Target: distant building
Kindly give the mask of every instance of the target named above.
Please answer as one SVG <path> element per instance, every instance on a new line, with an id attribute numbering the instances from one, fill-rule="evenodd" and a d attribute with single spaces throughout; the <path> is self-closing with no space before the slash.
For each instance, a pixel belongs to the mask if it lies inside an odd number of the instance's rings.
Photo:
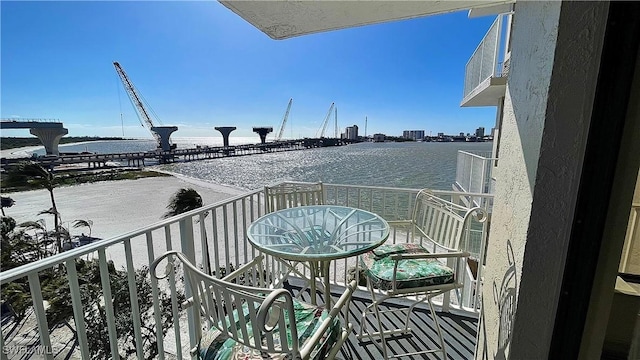
<path id="1" fill-rule="evenodd" d="M 353 140 L 357 140 L 358 136 L 358 126 L 356 125 L 352 125 L 354 126 L 347 127 L 345 133 L 345 135 L 346 139 Z"/>
<path id="2" fill-rule="evenodd" d="M 475 134 L 476 138 L 483 138 L 485 135 L 485 131 L 484 127 L 480 127 L 476 129 Z"/>
<path id="3" fill-rule="evenodd" d="M 403 131 L 403 139 L 419 140 L 423 140 L 425 136 L 425 131 L 423 130 L 407 130 Z"/>
<path id="4" fill-rule="evenodd" d="M 384 134 L 374 134 L 373 137 L 373 141 L 376 142 L 384 142 L 386 138 L 386 135 Z"/>

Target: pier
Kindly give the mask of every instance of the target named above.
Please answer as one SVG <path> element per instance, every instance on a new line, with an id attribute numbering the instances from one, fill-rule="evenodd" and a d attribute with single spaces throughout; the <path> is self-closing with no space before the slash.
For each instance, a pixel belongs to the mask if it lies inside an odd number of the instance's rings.
<path id="1" fill-rule="evenodd" d="M 0 165 L 4 167 L 22 161 L 29 160 L 34 161 L 47 168 L 53 169 L 60 166 L 80 166 L 85 163 L 84 168 L 98 168 L 107 167 L 108 163 L 118 163 L 123 166 L 138 167 L 166 163 L 195 161 L 228 157 L 233 156 L 242 156 L 275 152 L 291 151 L 322 147 L 347 145 L 355 141 L 346 139 L 308 138 L 306 139 L 289 140 L 256 144 L 251 144 L 221 147 L 200 146 L 184 149 L 172 149 L 168 151 L 158 150 L 154 151 L 104 154 L 62 154 L 58 156 L 44 156 L 28 158 L 19 158 L 13 159 L 3 158 Z"/>

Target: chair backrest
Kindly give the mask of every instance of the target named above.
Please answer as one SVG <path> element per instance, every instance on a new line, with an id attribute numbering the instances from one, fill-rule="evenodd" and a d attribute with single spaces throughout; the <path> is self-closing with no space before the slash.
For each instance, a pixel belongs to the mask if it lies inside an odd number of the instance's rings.
<path id="1" fill-rule="evenodd" d="M 267 213 L 283 209 L 307 205 L 324 205 L 324 197 L 323 186 L 321 182 L 315 183 L 292 183 L 287 182 L 271 186 L 265 186 L 265 209 Z"/>
<path id="2" fill-rule="evenodd" d="M 155 260 L 151 267 L 151 273 L 158 278 L 166 277 L 175 267 L 177 262 L 182 262 L 185 278 L 190 287 L 191 297 L 185 302 L 194 307 L 200 314 L 194 314 L 194 319 L 197 339 L 202 339 L 203 320 L 207 329 L 215 327 L 223 337 L 232 338 L 237 342 L 257 351 L 288 355 L 295 359 L 299 353 L 299 343 L 290 339 L 298 339 L 293 301 L 289 292 L 284 289 L 269 289 L 265 287 L 256 287 L 241 285 L 236 282 L 224 281 L 230 276 L 220 279 L 207 275 L 198 269 L 180 252 L 170 251 Z M 262 268 L 262 256 L 258 256 L 250 264 L 256 268 L 252 270 L 242 270 L 244 275 L 253 272 L 252 280 L 261 283 L 263 279 L 255 273 Z M 156 266 L 166 257 L 169 261 L 170 267 L 164 276 L 156 274 Z M 247 275 L 242 277 L 247 282 Z M 261 270 L 258 274 L 264 274 Z"/>
<path id="3" fill-rule="evenodd" d="M 481 222 L 486 219 L 486 215 L 483 209 L 479 207 L 470 208 L 453 203 L 435 195 L 427 189 L 423 189 L 416 195 L 412 220 L 415 229 L 414 240 L 418 239 L 422 244 L 426 239 L 439 247 L 443 247 L 447 250 L 460 250 L 460 244 L 472 216 L 474 216 Z"/>

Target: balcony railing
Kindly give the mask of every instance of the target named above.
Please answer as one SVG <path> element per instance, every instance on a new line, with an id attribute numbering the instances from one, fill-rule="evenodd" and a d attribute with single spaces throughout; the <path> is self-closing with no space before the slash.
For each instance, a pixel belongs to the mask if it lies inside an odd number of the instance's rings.
<path id="1" fill-rule="evenodd" d="M 492 157 L 491 152 L 474 152 L 458 151 L 456 178 L 454 186 L 456 190 L 464 192 L 488 194 L 493 192 L 493 181 L 491 173 L 496 159 Z M 476 205 L 480 205 L 483 197 L 476 197 L 472 199 Z"/>
<path id="2" fill-rule="evenodd" d="M 71 295 L 73 322 L 67 322 L 76 337 L 77 351 L 82 358 L 90 358 L 87 340 L 87 330 L 84 319 L 87 304 L 83 304 L 81 291 L 82 285 L 76 269 L 77 263 L 87 258 L 97 260 L 99 267 L 100 289 L 106 317 L 106 325 L 110 346 L 109 351 L 114 358 L 120 358 L 119 340 L 116 331 L 115 311 L 113 300 L 113 281 L 109 272 L 114 268 L 126 270 L 128 294 L 131 306 L 131 326 L 135 333 L 135 343 L 142 344 L 143 333 L 141 319 L 145 316 L 155 330 L 158 340 L 158 358 L 163 359 L 169 354 L 176 359 L 189 358 L 189 350 L 196 345 L 192 320 L 193 309 L 182 310 L 175 292 L 180 280 L 171 275 L 166 283 L 159 283 L 147 274 L 143 275 L 151 284 L 152 308 L 141 311 L 138 305 L 142 299 L 135 288 L 141 274 L 136 270 L 150 265 L 156 257 L 171 249 L 178 249 L 194 261 L 206 272 L 213 272 L 220 277 L 223 273 L 217 269 L 236 267 L 253 259 L 258 253 L 247 241 L 245 231 L 249 224 L 265 212 L 263 190 L 255 190 L 145 227 L 129 233 L 84 246 L 0 273 L 0 287 L 13 281 L 26 279 L 30 290 L 35 324 L 38 330 L 39 348 L 44 350 L 45 358 L 53 359 L 51 333 L 41 284 L 44 274 L 54 269 L 66 269 L 66 282 L 60 290 Z M 409 219 L 417 189 L 411 189 L 325 184 L 325 203 L 356 207 L 377 213 L 388 220 Z M 464 287 L 450 296 L 442 297 L 439 305 L 446 311 L 452 311 L 478 318 L 480 304 L 479 297 L 481 288 L 482 266 L 476 266 L 477 270 L 468 269 Z M 471 225 L 463 244 L 464 248 L 474 254 L 474 259 L 483 259 L 488 227 L 486 223 Z M 355 258 L 332 262 L 331 271 L 331 283 L 336 286 L 344 284 L 357 263 Z M 286 275 L 281 264 L 270 255 L 265 254 L 266 273 L 273 279 L 280 279 Z M 453 201 L 469 201 L 470 197 L 492 198 L 487 194 L 464 193 L 449 191 L 434 191 L 438 195 Z M 14 333 L 9 335 L 3 326 L 0 342 L 0 349 L 13 348 L 21 341 Z M 162 311 L 172 312 L 173 326 L 163 335 Z M 162 292 L 170 294 L 171 309 L 161 308 Z M 401 242 L 406 235 L 395 231 L 388 241 Z M 134 357 L 142 359 L 145 355 L 140 345 Z M 6 360 L 8 352 L 2 351 L 0 357 Z M 189 290 L 185 289 L 187 298 Z"/>
<path id="3" fill-rule="evenodd" d="M 463 99 L 466 99 L 468 95 L 482 83 L 492 77 L 498 77 L 502 76 L 503 67 L 499 57 L 502 22 L 502 16 L 498 16 L 476 49 L 466 65 L 465 72 L 465 78 L 463 95 Z"/>

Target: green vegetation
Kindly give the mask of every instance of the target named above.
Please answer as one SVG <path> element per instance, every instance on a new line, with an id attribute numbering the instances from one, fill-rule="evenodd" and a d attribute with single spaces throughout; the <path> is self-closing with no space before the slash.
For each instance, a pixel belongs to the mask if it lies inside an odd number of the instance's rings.
<path id="1" fill-rule="evenodd" d="M 23 147 L 34 146 L 42 146 L 41 141 L 36 137 L 0 137 L 0 150 L 4 150 Z M 119 137 L 92 137 L 84 136 L 76 137 L 71 136 L 67 137 L 61 137 L 59 144 L 66 144 L 79 142 L 94 141 L 119 140 L 127 140 Z"/>
<path id="2" fill-rule="evenodd" d="M 170 175 L 153 171 L 130 168 L 114 168 L 110 169 L 90 170 L 79 170 L 60 172 L 55 172 L 55 186 L 62 186 L 75 185 L 85 183 L 91 183 L 101 181 L 124 180 L 131 180 L 148 177 L 165 177 Z M 0 185 L 3 193 L 7 193 L 40 189 L 45 187 L 39 182 L 28 181 L 12 176 L 21 166 L 9 168 L 6 174 L 2 174 Z"/>
<path id="3" fill-rule="evenodd" d="M 143 344 L 136 344 L 134 329 L 131 322 L 132 310 L 127 272 L 116 268 L 112 261 L 108 261 L 108 270 L 121 358 L 129 358 L 136 355 L 136 348 L 143 347 L 144 359 L 154 359 L 158 356 L 157 335 L 153 314 L 152 287 L 147 266 L 135 271 L 136 288 L 134 290 L 138 295 L 138 306 L 141 316 L 141 331 Z M 56 254 L 55 240 L 52 236 L 56 231 L 48 231 L 42 222 L 27 222 L 16 225 L 14 218 L 2 216 L 1 221 L 0 261 L 1 270 L 5 271 Z M 89 349 L 92 358 L 107 358 L 110 354 L 110 348 L 105 303 L 103 299 L 99 262 L 94 259 L 90 260 L 76 259 L 75 264 L 79 282 Z M 43 299 L 49 303 L 46 315 L 50 330 L 64 325 L 72 329 L 73 310 L 66 265 L 62 265 L 41 271 L 39 275 Z M 28 279 L 25 277 L 4 285 L 1 290 L 2 300 L 12 311 L 16 321 L 21 321 L 27 314 L 32 302 Z M 164 291 L 159 291 L 159 299 L 163 336 L 173 324 L 173 314 L 171 310 L 171 297 Z M 185 300 L 184 294 L 179 292 L 176 297 L 179 304 Z M 64 241 L 70 240 L 69 232 L 65 229 L 59 232 L 64 234 Z"/>
<path id="4" fill-rule="evenodd" d="M 0 271 L 4 271 L 34 262 L 56 254 L 71 246 L 71 234 L 60 222 L 53 191 L 60 183 L 60 178 L 34 162 L 25 162 L 14 168 L 5 176 L 7 181 L 20 182 L 48 189 L 53 207 L 38 214 L 50 214 L 54 216 L 55 230 L 47 229 L 45 220 L 29 221 L 19 224 L 11 217 L 3 216 L 0 220 Z M 117 270 L 110 260 L 107 265 L 111 290 L 120 358 L 131 358 L 140 347 L 146 359 L 155 359 L 158 354 L 158 341 L 154 316 L 152 288 L 147 266 L 135 270 L 135 289 L 129 289 L 127 270 Z M 91 358 L 107 358 L 111 352 L 107 327 L 106 311 L 99 262 L 95 260 L 85 260 L 78 258 L 73 265 L 77 272 L 87 338 Z M 50 305 L 45 311 L 50 330 L 64 325 L 72 330 L 73 307 L 68 280 L 68 263 L 43 270 L 38 273 L 43 297 Z M 28 278 L 23 277 L 2 286 L 0 290 L 3 304 L 12 310 L 15 322 L 24 319 L 33 303 Z M 171 308 L 171 297 L 164 291 L 159 291 L 159 298 L 162 336 L 174 323 Z M 132 309 L 130 290 L 138 295 L 138 308 L 140 312 L 142 343 L 136 343 L 134 328 L 131 323 Z M 74 220 L 74 228 L 87 227 L 91 233 L 91 220 Z M 3 197 L 2 209 L 15 205 L 10 197 Z M 179 291 L 176 295 L 179 304 L 186 299 Z M 77 333 L 76 338 L 68 357 L 78 344 Z"/>

